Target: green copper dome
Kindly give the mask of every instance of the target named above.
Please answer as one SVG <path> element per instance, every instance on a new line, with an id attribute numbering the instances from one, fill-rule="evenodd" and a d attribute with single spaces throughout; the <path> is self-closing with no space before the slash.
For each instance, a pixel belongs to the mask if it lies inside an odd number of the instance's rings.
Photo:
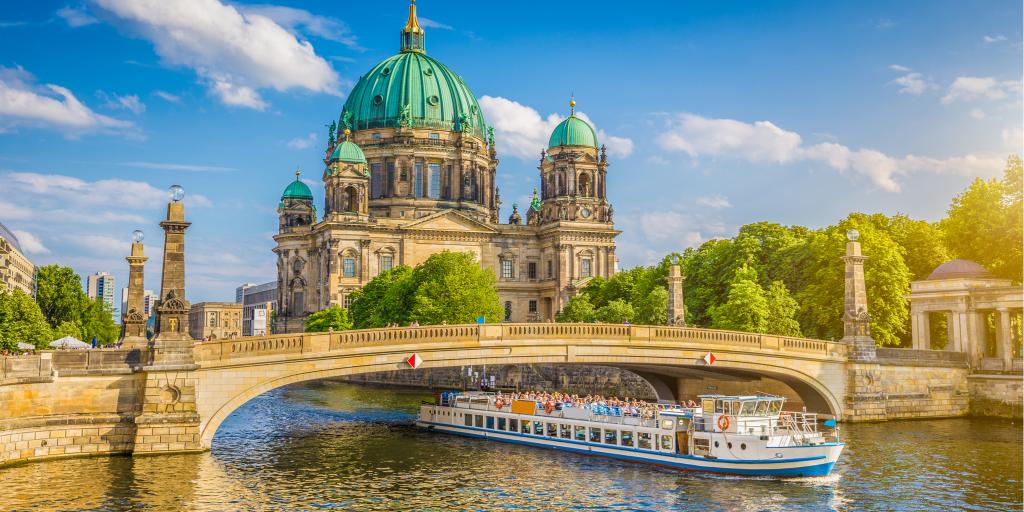
<path id="1" fill-rule="evenodd" d="M 407 51 L 386 59 L 375 66 L 360 79 L 349 95 L 343 109 L 342 118 L 342 128 L 349 128 L 354 131 L 377 128 L 392 128 L 400 126 L 467 132 L 483 138 L 485 123 L 477 100 L 460 76 L 438 61 L 420 52 Z"/>
<path id="2" fill-rule="evenodd" d="M 347 163 L 362 164 L 366 164 L 366 159 L 361 149 L 354 143 L 348 140 L 346 140 L 338 145 L 331 157 L 329 161 L 339 161 Z"/>
<path id="3" fill-rule="evenodd" d="M 573 115 L 569 117 L 556 126 L 551 135 L 549 141 L 549 148 L 560 146 L 584 146 L 597 148 L 597 137 L 592 127 L 585 121 Z"/>
<path id="4" fill-rule="evenodd" d="M 312 200 L 313 196 L 309 187 L 299 179 L 299 173 L 296 171 L 296 180 L 287 186 L 282 195 L 282 200 L 287 199 L 305 199 Z"/>

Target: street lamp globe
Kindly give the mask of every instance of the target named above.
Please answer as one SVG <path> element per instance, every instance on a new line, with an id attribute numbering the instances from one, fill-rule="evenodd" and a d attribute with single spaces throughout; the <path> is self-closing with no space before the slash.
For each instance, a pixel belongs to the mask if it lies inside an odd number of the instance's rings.
<path id="1" fill-rule="evenodd" d="M 143 231 L 137 229 L 135 230 L 134 230 L 132 234 L 132 238 L 133 242 L 137 243 L 141 243 L 144 239 L 144 235 Z"/>
<path id="2" fill-rule="evenodd" d="M 169 190 L 169 194 L 172 201 L 176 202 L 180 202 L 185 196 L 185 192 L 183 188 L 179 185 L 172 185 Z"/>
<path id="3" fill-rule="evenodd" d="M 855 229 L 849 229 L 846 234 L 849 241 L 857 241 L 859 238 L 859 232 Z"/>

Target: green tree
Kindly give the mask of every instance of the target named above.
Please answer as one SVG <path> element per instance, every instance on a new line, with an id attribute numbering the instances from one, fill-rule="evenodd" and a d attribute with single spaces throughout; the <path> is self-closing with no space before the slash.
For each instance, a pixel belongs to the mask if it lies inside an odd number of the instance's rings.
<path id="1" fill-rule="evenodd" d="M 633 304 L 636 313 L 633 322 L 643 325 L 663 325 L 667 323 L 668 295 L 667 287 L 659 286 L 649 292 L 646 296 L 641 298 Z"/>
<path id="2" fill-rule="evenodd" d="M 594 316 L 597 321 L 605 323 L 617 323 L 632 322 L 635 313 L 633 306 L 625 301 L 620 299 L 616 299 L 609 302 L 605 305 L 597 309 Z"/>
<path id="3" fill-rule="evenodd" d="M 593 305 L 586 294 L 580 294 L 570 299 L 565 306 L 559 313 L 555 319 L 559 322 L 573 322 L 580 323 L 593 321 L 595 316 L 595 309 Z"/>
<path id="4" fill-rule="evenodd" d="M 326 332 L 330 330 L 339 331 L 352 329 L 353 323 L 349 316 L 348 310 L 336 305 L 331 306 L 331 307 L 309 315 L 305 321 L 305 332 Z"/>
<path id="5" fill-rule="evenodd" d="M 1021 184 L 1022 163 L 1017 155 L 1009 158 L 1002 180 L 976 178 L 966 190 L 954 198 L 948 211 L 948 216 L 941 223 L 947 246 L 956 257 L 973 260 L 988 268 L 994 275 L 1021 282 L 1023 270 L 1022 263 L 1022 245 L 1024 241 L 1024 227 L 1022 223 Z"/>
<path id="6" fill-rule="evenodd" d="M 712 307 L 710 314 L 712 321 L 712 326 L 716 328 L 752 332 L 765 332 L 768 326 L 769 307 L 764 291 L 758 283 L 756 270 L 745 265 L 738 269 L 729 287 L 728 298 L 725 303 Z"/>
<path id="7" fill-rule="evenodd" d="M 39 348 L 45 348 L 48 343 L 53 340 L 52 331 L 37 303 L 30 296 L 19 290 L 0 292 L 0 350 L 15 351 L 19 342 L 32 344 Z"/>
<path id="8" fill-rule="evenodd" d="M 787 336 L 802 336 L 800 325 L 795 317 L 799 308 L 798 304 L 782 281 L 777 280 L 772 282 L 765 291 L 765 297 L 767 302 L 768 314 L 764 333 Z"/>
<path id="9" fill-rule="evenodd" d="M 83 300 L 86 296 L 82 289 L 81 278 L 75 273 L 71 267 L 65 267 L 53 264 L 40 267 L 37 272 L 36 279 L 36 300 L 39 306 L 51 327 L 55 327 L 64 322 L 81 320 L 81 315 Z"/>
<path id="10" fill-rule="evenodd" d="M 121 331 L 113 319 L 113 311 L 101 298 L 91 299 L 83 295 L 77 322 L 82 326 L 83 341 L 89 341 L 95 336 L 99 345 L 107 345 L 115 343 L 119 337 Z"/>
<path id="11" fill-rule="evenodd" d="M 355 328 L 371 328 L 384 327 L 393 323 L 401 325 L 408 323 L 408 316 L 412 306 L 411 302 L 412 268 L 402 265 L 381 273 L 362 288 L 352 294 L 352 301 L 349 311 Z"/>
<path id="12" fill-rule="evenodd" d="M 81 340 L 85 337 L 84 331 L 78 321 L 67 321 L 62 323 L 56 328 L 53 331 L 53 338 L 58 339 L 68 336 Z"/>
<path id="13" fill-rule="evenodd" d="M 504 318 L 504 310 L 499 303 L 494 273 L 478 265 L 474 254 L 467 252 L 444 252 L 434 254 L 414 269 L 412 277 L 414 292 L 412 309 L 409 316 L 412 320 L 424 325 L 473 323 L 481 315 L 489 322 L 497 322 Z"/>

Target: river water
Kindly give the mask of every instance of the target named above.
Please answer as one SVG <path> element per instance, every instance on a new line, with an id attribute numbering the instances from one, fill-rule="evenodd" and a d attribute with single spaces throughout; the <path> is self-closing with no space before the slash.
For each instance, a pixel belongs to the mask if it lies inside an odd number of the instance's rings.
<path id="1" fill-rule="evenodd" d="M 0 510 L 185 510 L 208 511 L 249 510 L 566 510 L 880 510 L 1020 510 L 1022 497 L 1022 428 L 1017 422 L 974 419 L 935 420 L 843 425 L 842 434 L 849 446 L 831 476 L 822 478 L 783 480 L 712 476 L 614 460 L 418 431 L 411 425 L 419 403 L 432 397 L 424 393 L 323 382 L 285 387 L 258 397 L 235 412 L 220 428 L 211 452 L 187 455 L 69 459 L 22 465 L 0 470 Z"/>

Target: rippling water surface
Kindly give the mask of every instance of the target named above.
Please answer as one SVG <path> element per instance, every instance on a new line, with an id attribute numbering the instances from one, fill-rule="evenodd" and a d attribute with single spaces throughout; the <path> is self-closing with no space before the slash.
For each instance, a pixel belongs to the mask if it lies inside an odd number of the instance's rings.
<path id="1" fill-rule="evenodd" d="M 43 462 L 0 470 L 0 510 L 334 510 L 501 510 L 843 510 L 1020 510 L 1022 495 L 1022 426 L 1005 421 L 963 419 L 846 425 L 842 432 L 849 445 L 831 477 L 785 480 L 722 477 L 663 469 L 647 465 L 417 431 L 411 424 L 420 401 L 432 398 L 428 394 L 326 382 L 285 387 L 257 398 L 235 412 L 221 428 L 210 453 L 152 457 L 104 457 Z"/>

